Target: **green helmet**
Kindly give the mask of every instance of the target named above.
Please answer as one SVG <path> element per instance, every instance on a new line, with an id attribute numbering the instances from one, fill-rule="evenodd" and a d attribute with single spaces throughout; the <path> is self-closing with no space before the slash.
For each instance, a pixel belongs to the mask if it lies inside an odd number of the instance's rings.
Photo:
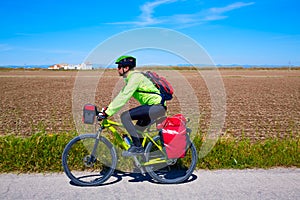
<path id="1" fill-rule="evenodd" d="M 135 58 L 131 56 L 130 56 L 125 55 L 120 57 L 116 60 L 115 64 L 118 64 L 118 66 L 123 67 L 127 67 L 127 66 L 131 69 L 135 67 L 136 67 L 136 58 Z"/>

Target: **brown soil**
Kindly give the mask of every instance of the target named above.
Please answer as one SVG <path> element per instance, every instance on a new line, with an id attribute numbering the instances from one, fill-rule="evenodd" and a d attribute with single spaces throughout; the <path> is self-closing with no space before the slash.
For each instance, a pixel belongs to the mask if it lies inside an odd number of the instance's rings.
<path id="1" fill-rule="evenodd" d="M 220 70 L 225 88 L 226 94 L 226 119 L 223 131 L 225 136 L 237 138 L 245 137 L 253 139 L 263 139 L 273 137 L 299 137 L 300 123 L 300 70 Z M 0 135 L 14 134 L 15 135 L 31 135 L 36 132 L 43 130 L 49 133 L 56 133 L 74 130 L 74 123 L 72 117 L 72 93 L 77 72 L 73 71 L 55 71 L 39 70 L 35 71 L 25 70 L 2 70 L 0 73 L 1 109 L 0 116 Z M 200 111 L 203 116 L 200 121 L 200 126 L 204 133 L 208 128 L 210 120 L 210 97 L 205 83 L 197 71 L 191 70 L 183 70 L 179 71 L 188 81 L 194 90 L 199 102 Z M 96 102 L 99 107 L 106 106 L 111 100 L 113 95 L 112 91 L 115 87 L 120 78 L 114 70 L 112 71 L 106 71 L 98 83 L 98 87 L 96 93 Z M 176 96 L 169 104 L 169 113 L 176 113 L 179 109 L 179 104 Z M 132 107 L 138 104 L 132 99 L 129 104 Z"/>

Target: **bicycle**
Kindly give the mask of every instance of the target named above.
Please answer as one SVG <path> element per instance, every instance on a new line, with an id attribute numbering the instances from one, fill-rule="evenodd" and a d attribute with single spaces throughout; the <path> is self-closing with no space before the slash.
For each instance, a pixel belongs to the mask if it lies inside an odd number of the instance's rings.
<path id="1" fill-rule="evenodd" d="M 74 184 L 85 186 L 92 186 L 101 185 L 111 177 L 117 165 L 117 153 L 115 148 L 111 141 L 106 137 L 102 135 L 102 132 L 105 128 L 109 130 L 115 140 L 116 145 L 117 145 L 124 150 L 128 150 L 130 145 L 125 142 L 116 128 L 118 127 L 122 127 L 122 124 L 108 119 L 104 119 L 98 122 L 99 127 L 96 133 L 92 134 L 84 134 L 74 137 L 66 146 L 62 155 L 62 163 L 64 171 Z M 186 181 L 192 174 L 196 166 L 197 160 L 197 152 L 195 146 L 188 136 L 187 138 L 188 142 L 184 158 L 172 159 L 168 159 L 163 144 L 156 128 L 151 128 L 153 124 L 158 123 L 158 120 L 154 120 L 148 127 L 144 133 L 142 133 L 143 138 L 142 145 L 145 149 L 145 153 L 141 155 L 133 156 L 135 166 L 140 170 L 143 175 L 147 173 L 156 181 L 160 183 L 180 183 Z M 188 135 L 190 135 L 191 130 L 187 128 Z M 154 132 L 155 136 L 153 138 L 152 136 Z"/>

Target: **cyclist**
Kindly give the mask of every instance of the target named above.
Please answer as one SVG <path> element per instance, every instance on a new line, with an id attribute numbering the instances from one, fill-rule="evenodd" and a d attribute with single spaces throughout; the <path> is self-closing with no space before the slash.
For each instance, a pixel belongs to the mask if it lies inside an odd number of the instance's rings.
<path id="1" fill-rule="evenodd" d="M 127 131 L 131 136 L 132 140 L 132 144 L 130 148 L 122 153 L 123 156 L 131 156 L 143 153 L 144 150 L 141 144 L 140 137 L 138 132 L 143 132 L 147 126 L 151 123 L 152 120 L 156 119 L 165 115 L 166 111 L 166 103 L 161 104 L 162 98 L 159 94 L 161 93 L 152 82 L 145 76 L 141 73 L 135 71 L 136 63 L 136 58 L 129 56 L 125 55 L 118 58 L 115 63 L 118 65 L 117 68 L 119 75 L 123 77 L 126 84 L 119 93 L 109 105 L 106 109 L 102 109 L 98 116 L 101 118 L 105 118 L 113 115 L 121 109 L 128 101 L 133 96 L 141 105 L 126 111 L 121 114 L 121 121 Z M 133 124 L 132 120 L 137 120 L 136 125 Z"/>

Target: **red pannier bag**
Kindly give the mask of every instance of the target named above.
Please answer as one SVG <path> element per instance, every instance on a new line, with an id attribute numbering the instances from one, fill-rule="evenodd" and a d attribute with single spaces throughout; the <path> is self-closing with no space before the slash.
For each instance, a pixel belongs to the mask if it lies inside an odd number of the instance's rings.
<path id="1" fill-rule="evenodd" d="M 164 146 L 166 151 L 167 157 L 170 159 L 184 158 L 187 146 L 187 136 L 186 121 L 185 117 L 181 114 L 177 114 L 171 117 L 168 117 L 161 123 L 157 125 L 157 127 L 160 131 L 160 135 Z"/>

